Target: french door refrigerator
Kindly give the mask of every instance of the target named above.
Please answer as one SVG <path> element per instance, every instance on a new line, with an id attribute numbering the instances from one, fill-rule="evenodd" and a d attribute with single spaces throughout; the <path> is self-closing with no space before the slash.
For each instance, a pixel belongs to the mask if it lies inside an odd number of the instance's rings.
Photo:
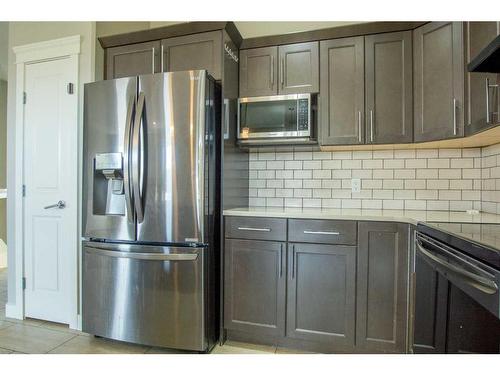
<path id="1" fill-rule="evenodd" d="M 205 70 L 154 74 L 85 84 L 83 175 L 82 311 L 83 331 L 98 336 L 147 345 L 207 352 L 215 343 L 218 322 L 215 297 L 217 259 L 219 255 L 215 237 L 219 230 L 220 172 L 217 166 L 220 149 L 220 88 Z"/>

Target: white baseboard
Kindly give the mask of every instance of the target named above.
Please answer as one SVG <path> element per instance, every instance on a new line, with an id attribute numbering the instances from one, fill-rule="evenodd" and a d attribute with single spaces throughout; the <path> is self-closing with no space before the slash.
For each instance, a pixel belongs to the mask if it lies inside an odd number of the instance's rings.
<path id="1" fill-rule="evenodd" d="M 21 320 L 25 319 L 24 318 L 21 306 L 17 304 L 11 304 L 7 303 L 6 306 L 6 317 Z"/>
<path id="2" fill-rule="evenodd" d="M 1 238 L 0 241 L 0 268 L 6 268 L 7 266 L 7 246 L 3 240 Z"/>

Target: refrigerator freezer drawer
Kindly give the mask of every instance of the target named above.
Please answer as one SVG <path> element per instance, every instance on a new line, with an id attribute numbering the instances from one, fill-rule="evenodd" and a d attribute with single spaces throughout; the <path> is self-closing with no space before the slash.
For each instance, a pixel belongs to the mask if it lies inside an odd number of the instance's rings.
<path id="1" fill-rule="evenodd" d="M 205 328 L 207 310 L 204 289 L 206 285 L 204 277 L 205 248 L 147 246 L 120 244 L 108 244 L 85 241 L 83 245 L 83 288 L 82 303 L 83 331 L 95 335 L 123 341 L 147 345 L 189 350 L 206 351 L 209 345 Z"/>

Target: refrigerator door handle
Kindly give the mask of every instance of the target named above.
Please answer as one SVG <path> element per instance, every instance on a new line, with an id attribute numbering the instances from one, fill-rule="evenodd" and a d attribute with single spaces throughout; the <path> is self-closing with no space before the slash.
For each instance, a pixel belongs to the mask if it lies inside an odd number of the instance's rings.
<path id="1" fill-rule="evenodd" d="M 130 173 L 131 151 L 130 145 L 132 126 L 133 117 L 133 113 L 135 106 L 135 98 L 131 96 L 127 109 L 127 114 L 125 131 L 124 138 L 124 160 L 123 179 L 127 212 L 128 219 L 130 223 L 134 223 L 133 199 L 131 186 L 132 184 L 132 177 Z"/>
<path id="2" fill-rule="evenodd" d="M 86 245 L 85 247 L 87 252 L 92 252 L 99 255 L 107 256 L 117 258 L 125 258 L 143 260 L 170 261 L 193 261 L 198 258 L 198 254 L 194 253 L 176 253 L 172 254 L 156 253 L 150 253 L 128 252 L 112 250 L 108 250 L 98 247 Z"/>
<path id="3" fill-rule="evenodd" d="M 144 91 L 139 93 L 133 128 L 132 145 L 132 181 L 135 210 L 138 223 L 142 223 L 144 219 L 143 197 L 141 196 L 140 183 L 141 178 L 140 173 L 141 156 L 140 143 L 140 131 L 145 99 Z"/>

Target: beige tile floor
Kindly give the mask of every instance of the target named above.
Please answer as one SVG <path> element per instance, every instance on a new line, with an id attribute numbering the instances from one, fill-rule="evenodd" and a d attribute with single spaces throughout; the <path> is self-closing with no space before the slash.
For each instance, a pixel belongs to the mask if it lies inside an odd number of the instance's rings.
<path id="1" fill-rule="evenodd" d="M 7 300 L 7 269 L 0 269 L 0 354 L 28 353 L 41 354 L 45 353 L 64 354 L 180 354 L 184 352 L 131 344 L 101 338 L 97 338 L 79 331 L 72 330 L 65 325 L 31 319 L 21 320 L 5 318 L 5 304 Z M 298 354 L 303 352 L 279 348 L 272 346 L 265 346 L 228 341 L 222 346 L 216 345 L 211 354 Z"/>

